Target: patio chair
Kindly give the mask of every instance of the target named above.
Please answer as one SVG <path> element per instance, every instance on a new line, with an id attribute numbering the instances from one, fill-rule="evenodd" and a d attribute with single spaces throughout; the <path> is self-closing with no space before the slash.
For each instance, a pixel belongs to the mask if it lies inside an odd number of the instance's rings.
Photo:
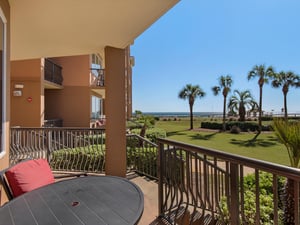
<path id="1" fill-rule="evenodd" d="M 46 159 L 26 159 L 12 166 L 0 171 L 0 181 L 7 196 L 10 201 L 14 198 L 27 192 L 48 184 L 53 183 L 55 180 L 49 165 Z"/>

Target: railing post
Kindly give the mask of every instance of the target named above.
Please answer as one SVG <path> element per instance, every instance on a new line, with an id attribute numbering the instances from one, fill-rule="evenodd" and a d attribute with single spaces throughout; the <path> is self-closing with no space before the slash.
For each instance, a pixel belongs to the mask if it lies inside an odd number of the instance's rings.
<path id="1" fill-rule="evenodd" d="M 160 143 L 158 143 L 158 160 L 157 164 L 158 184 L 158 215 L 161 215 L 163 212 L 163 177 L 164 171 L 163 173 L 164 164 L 163 162 L 164 158 L 163 154 L 164 148 L 164 144 Z"/>
<path id="2" fill-rule="evenodd" d="M 229 205 L 230 217 L 231 225 L 239 225 L 239 189 L 238 168 L 238 164 L 234 163 L 230 163 L 230 206 Z"/>
<path id="3" fill-rule="evenodd" d="M 47 161 L 50 162 L 51 145 L 52 135 L 52 130 L 47 129 L 46 132 L 47 130 L 47 154 L 46 158 L 47 156 Z"/>

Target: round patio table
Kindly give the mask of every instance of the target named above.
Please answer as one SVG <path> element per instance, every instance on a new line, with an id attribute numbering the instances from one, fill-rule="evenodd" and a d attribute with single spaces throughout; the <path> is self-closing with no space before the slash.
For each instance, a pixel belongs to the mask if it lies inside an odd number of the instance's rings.
<path id="1" fill-rule="evenodd" d="M 22 195 L 10 201 L 0 208 L 0 225 L 84 225 L 124 225 L 137 224 L 143 212 L 144 204 L 143 194 L 138 186 L 124 178 L 109 176 L 86 176 L 57 182 L 37 189 Z"/>

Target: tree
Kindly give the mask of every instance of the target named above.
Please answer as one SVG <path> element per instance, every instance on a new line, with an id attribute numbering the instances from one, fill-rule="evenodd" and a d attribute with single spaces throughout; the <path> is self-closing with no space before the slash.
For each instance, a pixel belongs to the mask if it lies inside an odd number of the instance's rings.
<path id="1" fill-rule="evenodd" d="M 271 78 L 273 76 L 274 72 L 274 70 L 272 66 L 270 66 L 266 68 L 265 65 L 255 65 L 252 70 L 248 73 L 248 77 L 247 75 L 248 80 L 258 77 L 259 93 L 259 111 L 258 126 L 259 128 L 258 133 L 255 137 L 254 139 L 261 133 L 262 127 L 262 101 L 263 91 L 263 87 L 265 83 L 268 83 L 270 77 Z"/>
<path id="2" fill-rule="evenodd" d="M 234 90 L 234 95 L 230 97 L 228 105 L 229 110 L 233 112 L 238 112 L 240 121 L 245 121 L 246 109 L 254 108 L 257 104 L 253 98 L 250 91 L 249 90 L 243 91 Z"/>
<path id="3" fill-rule="evenodd" d="M 135 113 L 137 120 L 138 118 L 139 126 L 141 127 L 140 134 L 141 137 L 145 137 L 146 133 L 146 130 L 151 127 L 154 126 L 156 121 L 155 120 L 154 116 L 150 115 L 146 115 L 141 112 L 143 111 L 136 110 Z"/>
<path id="4" fill-rule="evenodd" d="M 214 95 L 218 95 L 221 90 L 224 98 L 223 103 L 223 125 L 222 127 L 224 132 L 226 129 L 225 121 L 226 119 L 226 112 L 227 96 L 228 94 L 231 90 L 231 86 L 233 82 L 232 77 L 229 75 L 225 75 L 227 76 L 223 76 L 219 77 L 219 86 L 216 86 L 212 87 L 212 92 L 213 90 Z"/>
<path id="5" fill-rule="evenodd" d="M 288 120 L 287 101 L 287 96 L 289 89 L 289 87 L 300 87 L 300 77 L 297 75 L 290 71 L 286 72 L 282 71 L 278 73 L 274 73 L 274 74 L 272 77 L 272 87 L 273 87 L 277 88 L 282 87 L 282 90 L 284 98 L 284 117 L 286 121 Z"/>
<path id="6" fill-rule="evenodd" d="M 280 142 L 284 144 L 287 150 L 291 166 L 296 168 L 300 168 L 300 121 L 294 122 L 289 122 L 285 120 L 279 119 L 278 118 L 273 120 L 273 127 L 274 131 Z M 294 221 L 295 217 L 294 212 L 295 208 L 294 207 L 295 199 L 294 180 L 287 178 L 286 184 L 283 195 L 284 213 L 283 224 L 295 224 Z M 295 200 L 298 201 L 298 199 Z"/>
<path id="7" fill-rule="evenodd" d="M 192 131 L 193 127 L 193 109 L 194 103 L 197 97 L 201 98 L 205 96 L 206 93 L 197 85 L 193 86 L 192 84 L 187 84 L 179 93 L 178 97 L 185 100 L 186 99 L 188 99 L 189 103 L 190 119 L 190 128 Z"/>

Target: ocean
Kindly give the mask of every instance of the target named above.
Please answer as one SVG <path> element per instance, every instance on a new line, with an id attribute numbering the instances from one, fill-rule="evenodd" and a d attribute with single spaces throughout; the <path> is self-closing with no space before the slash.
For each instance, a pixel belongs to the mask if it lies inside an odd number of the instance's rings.
<path id="1" fill-rule="evenodd" d="M 143 112 L 143 114 L 147 115 L 151 115 L 155 117 L 188 117 L 190 116 L 189 112 Z M 193 112 L 193 116 L 196 117 L 222 117 L 222 112 Z"/>

